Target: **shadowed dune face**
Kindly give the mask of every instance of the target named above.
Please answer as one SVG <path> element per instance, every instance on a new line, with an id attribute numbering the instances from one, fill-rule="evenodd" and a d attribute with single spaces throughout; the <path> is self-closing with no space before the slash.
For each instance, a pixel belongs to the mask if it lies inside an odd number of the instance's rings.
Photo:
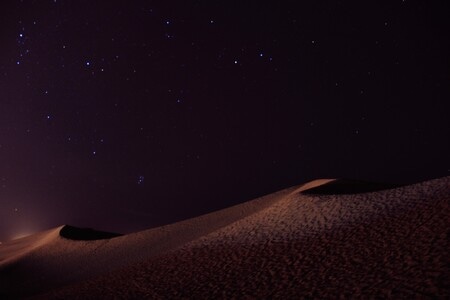
<path id="1" fill-rule="evenodd" d="M 402 186 L 398 184 L 369 182 L 353 180 L 343 179 L 337 179 L 318 186 L 302 191 L 303 194 L 312 195 L 344 195 L 367 193 L 385 190 L 396 188 Z"/>
<path id="2" fill-rule="evenodd" d="M 97 240 L 109 239 L 117 237 L 122 236 L 121 234 L 107 232 L 99 231 L 94 230 L 90 228 L 79 228 L 67 225 L 60 230 L 60 236 L 67 239 L 72 240 L 82 240 L 86 241 Z"/>

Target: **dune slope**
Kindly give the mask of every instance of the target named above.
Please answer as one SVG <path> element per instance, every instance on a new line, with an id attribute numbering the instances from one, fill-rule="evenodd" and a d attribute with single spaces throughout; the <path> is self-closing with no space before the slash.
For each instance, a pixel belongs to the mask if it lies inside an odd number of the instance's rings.
<path id="1" fill-rule="evenodd" d="M 264 209 L 289 194 L 295 188 L 289 188 L 242 204 L 180 222 L 127 235 L 104 239 L 105 233 L 79 229 L 69 226 L 63 226 L 41 233 L 0 245 L 0 297 L 23 297 L 42 293 L 49 290 L 75 282 L 79 282 L 103 273 L 139 262 L 177 248 L 186 243 L 252 214 Z M 100 235 L 101 239 L 94 239 Z"/>
<path id="2" fill-rule="evenodd" d="M 116 297 L 125 298 L 229 298 L 233 297 L 280 298 L 307 297 L 334 298 L 338 295 L 364 297 L 377 295 L 384 297 L 450 297 L 447 281 L 449 277 L 448 244 L 450 189 L 450 176 L 409 186 L 374 192 L 357 194 L 345 191 L 336 195 L 327 193 L 307 193 L 307 190 L 334 181 L 323 180 L 296 187 L 227 209 L 171 225 L 121 237 L 100 241 L 68 241 L 58 237 L 33 250 L 11 264 L 15 278 L 10 282 L 13 286 L 3 296 L 19 295 L 18 289 L 28 289 L 28 294 L 44 298 L 57 298 L 100 299 Z M 42 278 L 34 275 L 26 276 L 26 270 L 42 270 L 41 276 L 55 271 L 55 266 L 61 263 L 64 271 L 72 270 L 81 261 L 87 261 L 86 256 L 104 259 L 87 266 L 85 271 L 62 282 L 54 281 L 41 290 L 32 285 Z M 5 268 L 0 267 L 0 283 L 5 279 Z M 54 261 L 57 253 L 65 258 Z M 16 283 L 23 277 L 25 282 Z M 135 259 L 120 256 L 131 256 Z"/>

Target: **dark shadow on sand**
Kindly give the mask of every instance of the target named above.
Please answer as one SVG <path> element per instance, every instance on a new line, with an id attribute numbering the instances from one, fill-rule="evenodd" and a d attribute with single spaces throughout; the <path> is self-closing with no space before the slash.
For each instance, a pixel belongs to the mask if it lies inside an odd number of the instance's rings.
<path id="1" fill-rule="evenodd" d="M 331 195 L 354 194 L 367 193 L 372 192 L 391 189 L 403 186 L 399 184 L 369 182 L 354 180 L 342 179 L 338 179 L 314 188 L 308 189 L 302 192 L 303 194 L 314 195 Z"/>
<path id="2" fill-rule="evenodd" d="M 97 240 L 108 239 L 120 236 L 122 236 L 122 234 L 113 233 L 93 230 L 94 229 L 88 228 L 79 228 L 68 225 L 65 225 L 60 231 L 60 236 L 67 239 L 74 240 Z"/>

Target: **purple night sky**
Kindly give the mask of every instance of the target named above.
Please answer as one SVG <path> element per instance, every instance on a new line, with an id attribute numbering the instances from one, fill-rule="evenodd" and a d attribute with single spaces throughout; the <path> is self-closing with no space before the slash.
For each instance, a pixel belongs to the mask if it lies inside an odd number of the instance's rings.
<path id="1" fill-rule="evenodd" d="M 0 2 L 0 241 L 64 224 L 122 232 L 135 231 L 198 215 L 317 178 L 343 177 L 366 180 L 408 183 L 450 175 L 449 81 L 450 75 L 447 8 L 445 3 L 402 0 L 386 1 L 107 1 L 24 0 Z"/>

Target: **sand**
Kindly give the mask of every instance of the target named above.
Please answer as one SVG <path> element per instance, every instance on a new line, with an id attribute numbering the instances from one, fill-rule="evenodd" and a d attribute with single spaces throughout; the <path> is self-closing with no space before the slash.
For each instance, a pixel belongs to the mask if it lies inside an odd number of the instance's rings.
<path id="1" fill-rule="evenodd" d="M 409 186 L 363 193 L 360 185 L 353 194 L 349 184 L 337 194 L 331 194 L 327 184 L 337 184 L 333 179 L 320 180 L 288 189 L 220 211 L 177 223 L 132 234 L 99 240 L 73 240 L 62 237 L 59 233 L 63 227 L 0 245 L 0 298 L 32 297 L 49 299 L 172 298 L 328 298 L 344 297 L 448 298 L 450 294 L 448 287 L 449 269 L 448 249 L 450 186 L 450 176 Z M 304 192 L 314 187 L 314 193 Z"/>

